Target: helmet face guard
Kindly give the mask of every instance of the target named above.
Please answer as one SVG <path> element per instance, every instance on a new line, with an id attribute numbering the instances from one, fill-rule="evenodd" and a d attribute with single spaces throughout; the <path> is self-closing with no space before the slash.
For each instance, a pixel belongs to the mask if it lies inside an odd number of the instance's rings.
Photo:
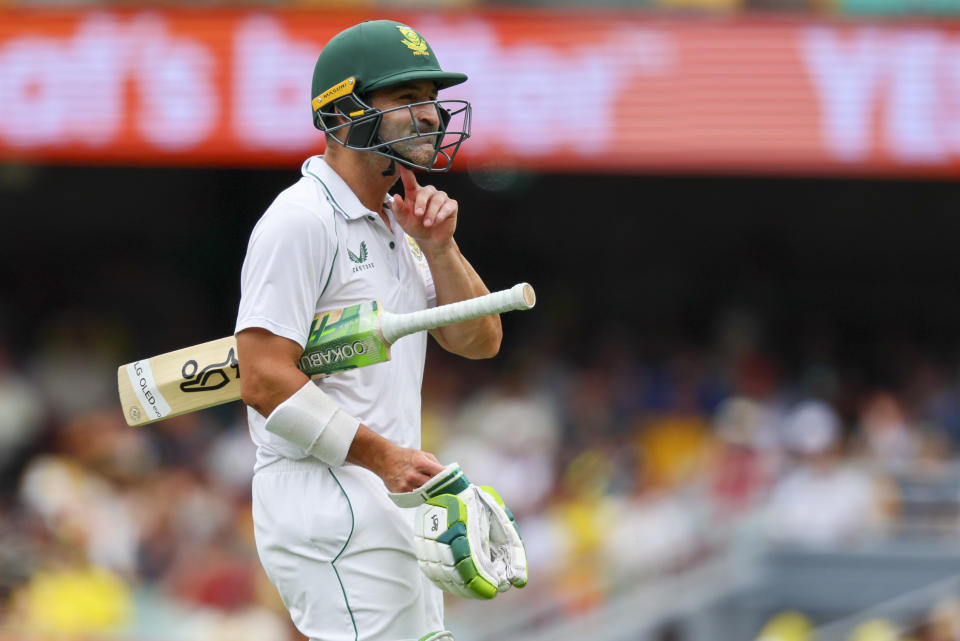
<path id="1" fill-rule="evenodd" d="M 353 93 L 334 99 L 314 111 L 315 126 L 332 135 L 342 146 L 359 151 L 369 151 L 387 157 L 408 167 L 433 172 L 444 172 L 449 170 L 461 144 L 470 136 L 472 110 L 469 102 L 462 100 L 429 100 L 382 110 L 372 107 Z M 410 134 L 388 140 L 381 138 L 380 131 L 383 114 L 406 111 L 410 121 Z M 394 148 L 394 144 L 422 138 L 430 140 L 435 152 L 429 162 L 418 163 L 402 155 Z M 424 129 L 416 117 L 414 109 L 428 104 L 437 110 L 438 129 Z M 346 131 L 342 138 L 336 132 Z"/>

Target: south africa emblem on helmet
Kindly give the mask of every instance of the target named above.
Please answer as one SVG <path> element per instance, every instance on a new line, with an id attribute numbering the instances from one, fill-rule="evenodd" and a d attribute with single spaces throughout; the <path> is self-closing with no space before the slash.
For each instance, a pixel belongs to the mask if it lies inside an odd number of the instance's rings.
<path id="1" fill-rule="evenodd" d="M 421 38 L 415 31 L 404 25 L 395 25 L 403 36 L 402 43 L 412 51 L 414 55 L 430 55 L 426 41 Z"/>

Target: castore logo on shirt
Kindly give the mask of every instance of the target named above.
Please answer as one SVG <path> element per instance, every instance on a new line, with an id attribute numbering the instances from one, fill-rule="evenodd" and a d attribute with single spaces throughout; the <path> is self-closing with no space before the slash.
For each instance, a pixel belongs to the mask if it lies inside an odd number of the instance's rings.
<path id="1" fill-rule="evenodd" d="M 361 241 L 359 252 L 357 255 L 351 250 L 347 248 L 348 255 L 351 261 L 356 264 L 352 269 L 353 273 L 368 269 L 372 269 L 375 265 L 372 261 L 367 264 L 368 252 L 365 241 Z"/>

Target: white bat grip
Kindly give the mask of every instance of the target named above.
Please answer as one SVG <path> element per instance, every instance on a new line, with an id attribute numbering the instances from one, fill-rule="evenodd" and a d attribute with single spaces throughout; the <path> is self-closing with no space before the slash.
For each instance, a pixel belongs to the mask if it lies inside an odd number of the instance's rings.
<path id="1" fill-rule="evenodd" d="M 380 332 L 387 343 L 392 344 L 401 337 L 414 333 L 498 313 L 515 310 L 527 310 L 534 306 L 536 299 L 533 287 L 526 283 L 520 283 L 507 290 L 502 290 L 478 297 L 412 313 L 398 314 L 382 311 L 379 316 Z"/>

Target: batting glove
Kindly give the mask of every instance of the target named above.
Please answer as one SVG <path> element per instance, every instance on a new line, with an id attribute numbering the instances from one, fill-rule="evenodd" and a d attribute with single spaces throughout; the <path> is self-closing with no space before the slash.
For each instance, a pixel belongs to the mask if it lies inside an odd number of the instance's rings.
<path id="1" fill-rule="evenodd" d="M 414 492 L 391 494 L 391 498 L 402 507 L 418 506 L 415 518 L 414 548 L 420 568 L 431 581 L 443 590 L 467 598 L 490 599 L 512 587 L 526 586 L 528 573 L 525 549 L 513 516 L 495 490 L 488 486 L 478 486 L 471 484 L 455 462 Z"/>

